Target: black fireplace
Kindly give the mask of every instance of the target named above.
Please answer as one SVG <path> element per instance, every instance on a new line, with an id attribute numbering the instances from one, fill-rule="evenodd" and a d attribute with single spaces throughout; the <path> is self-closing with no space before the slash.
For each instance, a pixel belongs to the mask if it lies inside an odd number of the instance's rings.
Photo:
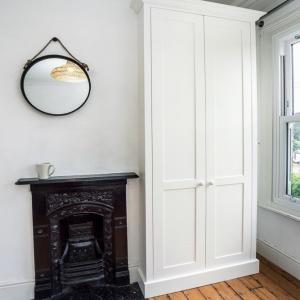
<path id="1" fill-rule="evenodd" d="M 101 298 L 101 293 L 112 295 L 115 288 L 129 285 L 129 279 L 127 245 L 126 189 L 127 179 L 139 177 L 134 173 L 115 174 L 91 176 L 54 177 L 46 180 L 30 179 L 19 179 L 16 184 L 20 185 L 29 184 L 31 188 L 32 196 L 35 266 L 35 299 L 107 299 L 107 296 Z M 139 297 L 135 298 L 139 292 L 136 287 L 127 291 L 134 294 L 127 299 L 140 299 Z M 94 298 L 90 295 L 99 295 L 99 298 Z M 81 294 L 90 296 L 74 297 Z"/>

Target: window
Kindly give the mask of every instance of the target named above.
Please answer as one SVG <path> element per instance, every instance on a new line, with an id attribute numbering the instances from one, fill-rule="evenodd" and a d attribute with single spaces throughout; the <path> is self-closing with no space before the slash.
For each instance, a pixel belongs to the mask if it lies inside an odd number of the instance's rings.
<path id="1" fill-rule="evenodd" d="M 292 40 L 288 40 L 285 44 L 285 53 L 282 57 L 282 84 L 283 89 L 282 93 L 283 97 L 282 120 L 282 129 L 287 131 L 285 138 L 287 144 L 283 146 L 287 149 L 285 158 L 286 162 L 286 193 L 290 198 L 290 200 L 295 201 L 300 200 L 300 118 L 299 120 L 300 112 L 300 39 L 296 35 Z"/>
<path id="2" fill-rule="evenodd" d="M 277 50 L 275 58 L 277 59 L 277 69 L 275 81 L 279 85 L 275 87 L 275 96 L 276 102 L 274 124 L 275 132 L 274 143 L 274 170 L 274 202 L 279 205 L 298 210 L 300 213 L 300 36 L 294 33 L 277 40 Z"/>

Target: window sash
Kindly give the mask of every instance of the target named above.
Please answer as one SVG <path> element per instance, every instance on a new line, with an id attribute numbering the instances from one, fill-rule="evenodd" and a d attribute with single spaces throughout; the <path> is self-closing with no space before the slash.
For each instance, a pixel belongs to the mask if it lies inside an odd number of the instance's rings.
<path id="1" fill-rule="evenodd" d="M 279 174 L 277 182 L 277 188 L 278 186 L 277 195 L 275 202 L 282 204 L 282 200 L 286 202 L 287 200 L 290 202 L 300 204 L 300 198 L 296 198 L 288 194 L 289 185 L 291 185 L 290 171 L 291 159 L 292 159 L 291 154 L 290 143 L 291 139 L 290 134 L 290 124 L 300 122 L 300 115 L 299 114 L 292 116 L 279 116 L 279 155 L 278 153 L 279 160 L 279 168 L 278 172 Z"/>
<path id="2" fill-rule="evenodd" d="M 292 141 L 293 137 L 291 132 L 292 124 L 300 123 L 298 115 L 293 118 L 282 118 L 280 128 L 281 126 L 282 138 L 282 143 L 281 155 L 283 156 L 282 171 L 281 173 L 285 175 L 282 179 L 281 196 L 283 196 L 289 200 L 295 203 L 300 203 L 300 198 L 291 195 L 292 191 L 292 175 L 293 167 L 292 169 L 293 159 L 293 146 Z"/>
<path id="3" fill-rule="evenodd" d="M 281 72 L 281 96 L 283 108 L 282 115 L 290 116 L 295 115 L 300 115 L 300 112 L 295 113 L 294 108 L 295 108 L 294 97 L 294 75 L 293 52 L 293 45 L 299 43 L 300 43 L 300 39 L 293 37 L 285 42 L 283 48 L 285 53 L 281 57 L 280 74 Z"/>

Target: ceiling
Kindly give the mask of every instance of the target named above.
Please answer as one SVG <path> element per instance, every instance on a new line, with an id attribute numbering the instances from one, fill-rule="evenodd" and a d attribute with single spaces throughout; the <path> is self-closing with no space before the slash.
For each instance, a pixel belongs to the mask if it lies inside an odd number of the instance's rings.
<path id="1" fill-rule="evenodd" d="M 284 0 L 205 0 L 208 1 L 215 2 L 229 5 L 233 5 L 247 8 L 264 11 L 268 12 L 269 11 L 275 7 L 279 5 L 284 2 L 286 1 Z"/>

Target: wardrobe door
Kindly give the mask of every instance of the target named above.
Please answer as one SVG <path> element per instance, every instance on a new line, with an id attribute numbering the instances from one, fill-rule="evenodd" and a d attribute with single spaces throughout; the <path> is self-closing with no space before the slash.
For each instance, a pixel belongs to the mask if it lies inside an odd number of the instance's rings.
<path id="1" fill-rule="evenodd" d="M 207 149 L 207 243 L 206 255 L 208 268 L 213 267 L 232 264 L 250 259 L 251 243 L 251 202 L 253 197 L 252 192 L 252 126 L 251 83 L 251 61 L 250 24 L 242 22 L 210 17 L 205 17 L 206 76 L 207 134 L 206 133 Z"/>
<path id="2" fill-rule="evenodd" d="M 151 17 L 152 27 L 152 109 L 153 135 L 153 200 L 154 274 L 155 278 L 181 274 L 203 269 L 205 261 L 205 189 L 204 185 L 205 175 L 205 92 L 204 69 L 204 43 L 203 20 L 202 16 L 166 10 L 152 9 Z"/>

